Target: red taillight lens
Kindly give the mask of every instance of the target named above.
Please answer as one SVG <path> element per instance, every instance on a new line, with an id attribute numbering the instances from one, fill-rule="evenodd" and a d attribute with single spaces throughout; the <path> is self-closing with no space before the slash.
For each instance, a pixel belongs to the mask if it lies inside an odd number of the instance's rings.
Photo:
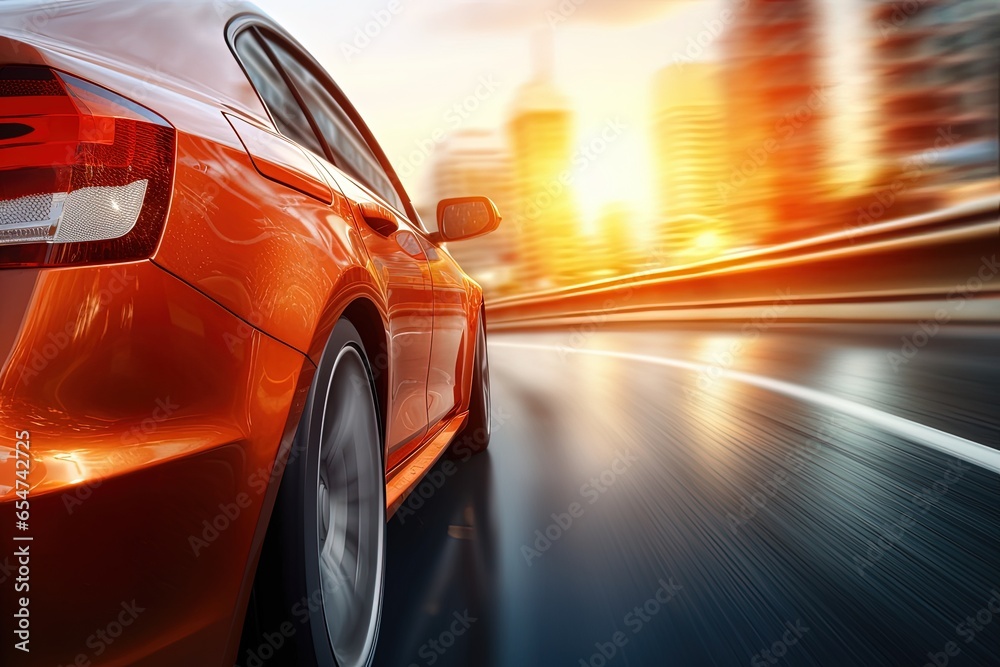
<path id="1" fill-rule="evenodd" d="M 175 131 L 163 118 L 115 93 L 62 72 L 35 66 L 7 66 L 0 68 L 0 267 L 54 265 L 131 260 L 152 256 L 161 235 L 171 194 L 175 148 Z"/>

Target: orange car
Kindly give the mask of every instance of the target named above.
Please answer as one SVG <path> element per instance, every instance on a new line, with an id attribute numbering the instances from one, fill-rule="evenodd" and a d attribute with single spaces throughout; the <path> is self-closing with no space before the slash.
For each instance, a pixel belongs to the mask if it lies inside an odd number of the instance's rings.
<path id="1" fill-rule="evenodd" d="M 249 4 L 218 2 L 95 0 L 43 5 L 15 0 L 0 5 L 0 526 L 0 665 L 253 665 L 281 654 L 280 664 L 370 665 L 382 604 L 386 519 L 449 446 L 467 456 L 488 446 L 490 397 L 481 288 L 452 260 L 443 243 L 485 234 L 500 223 L 495 206 L 486 198 L 445 199 L 437 208 L 437 231 L 428 233 L 371 133 L 330 77 L 294 39 Z"/>

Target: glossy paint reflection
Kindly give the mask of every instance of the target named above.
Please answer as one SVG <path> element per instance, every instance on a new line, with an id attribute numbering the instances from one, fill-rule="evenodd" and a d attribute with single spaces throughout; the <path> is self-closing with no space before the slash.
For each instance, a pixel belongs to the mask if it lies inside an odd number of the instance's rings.
<path id="1" fill-rule="evenodd" d="M 474 340 L 469 334 L 468 316 L 470 296 L 467 284 L 469 280 L 444 248 L 435 248 L 427 244 L 429 264 L 434 290 L 434 338 L 431 351 L 427 390 L 427 410 L 432 423 L 441 419 L 463 404 L 463 371 L 471 361 L 471 352 L 474 347 Z"/>
<path id="2" fill-rule="evenodd" d="M 350 201 L 356 204 L 355 216 L 362 240 L 370 255 L 373 271 L 380 279 L 386 295 L 389 338 L 388 359 L 375 359 L 379 373 L 390 369 L 390 412 L 387 418 L 387 458 L 390 467 L 412 452 L 422 436 L 427 433 L 428 419 L 426 404 L 427 380 L 433 333 L 434 319 L 433 305 L 434 297 L 430 271 L 423 247 L 417 239 L 412 225 L 400 216 L 396 218 L 398 229 L 384 236 L 367 225 L 357 205 L 365 202 L 382 206 L 370 193 L 346 175 L 330 166 L 329 170 Z"/>
<path id="3" fill-rule="evenodd" d="M 256 331 L 148 261 L 133 264 L 57 271 L 21 270 L 33 280 L 4 280 L 6 289 L 23 284 L 28 294 L 11 294 L 12 302 L 27 303 L 0 377 L 0 429 L 31 433 L 31 564 L 39 585 L 32 587 L 32 660 L 65 665 L 91 650 L 86 643 L 98 619 L 113 619 L 121 604 L 133 601 L 145 610 L 130 631 L 106 649 L 103 658 L 118 664 L 174 664 L 173 658 L 193 651 L 220 662 L 245 572 L 232 564 L 247 558 L 266 496 L 266 485 L 255 478 L 263 470 L 263 482 L 275 461 L 276 445 L 289 439 L 288 419 L 308 362 L 300 353 Z M 5 457 L 0 467 L 3 479 L 14 479 L 15 457 Z M 0 504 L 11 517 L 15 489 L 3 489 Z M 13 659 L 10 641 L 0 647 L 4 665 Z M 11 613 L 12 596 L 3 596 L 3 615 Z"/>

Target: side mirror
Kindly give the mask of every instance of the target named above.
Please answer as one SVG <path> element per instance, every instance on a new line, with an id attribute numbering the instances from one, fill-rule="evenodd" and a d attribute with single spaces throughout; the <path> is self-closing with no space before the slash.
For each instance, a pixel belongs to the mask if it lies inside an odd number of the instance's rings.
<path id="1" fill-rule="evenodd" d="M 440 201 L 437 207 L 438 236 L 442 242 L 457 241 L 471 238 L 488 233 L 496 229 L 501 221 L 501 217 L 496 206 L 489 198 L 477 196 L 445 199 Z"/>

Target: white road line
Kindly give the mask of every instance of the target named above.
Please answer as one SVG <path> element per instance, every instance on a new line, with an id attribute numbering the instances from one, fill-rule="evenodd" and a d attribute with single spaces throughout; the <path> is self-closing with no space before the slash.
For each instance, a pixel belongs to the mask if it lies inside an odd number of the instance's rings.
<path id="1" fill-rule="evenodd" d="M 849 400 L 828 394 L 803 386 L 763 376 L 711 366 L 714 373 L 736 381 L 853 416 L 910 441 L 918 443 L 953 456 L 1000 474 L 1000 450 Z M 490 341 L 491 346 L 594 355 L 652 364 L 699 372 L 709 369 L 710 365 L 675 359 L 647 355 L 601 350 L 580 349 L 551 345 Z"/>

